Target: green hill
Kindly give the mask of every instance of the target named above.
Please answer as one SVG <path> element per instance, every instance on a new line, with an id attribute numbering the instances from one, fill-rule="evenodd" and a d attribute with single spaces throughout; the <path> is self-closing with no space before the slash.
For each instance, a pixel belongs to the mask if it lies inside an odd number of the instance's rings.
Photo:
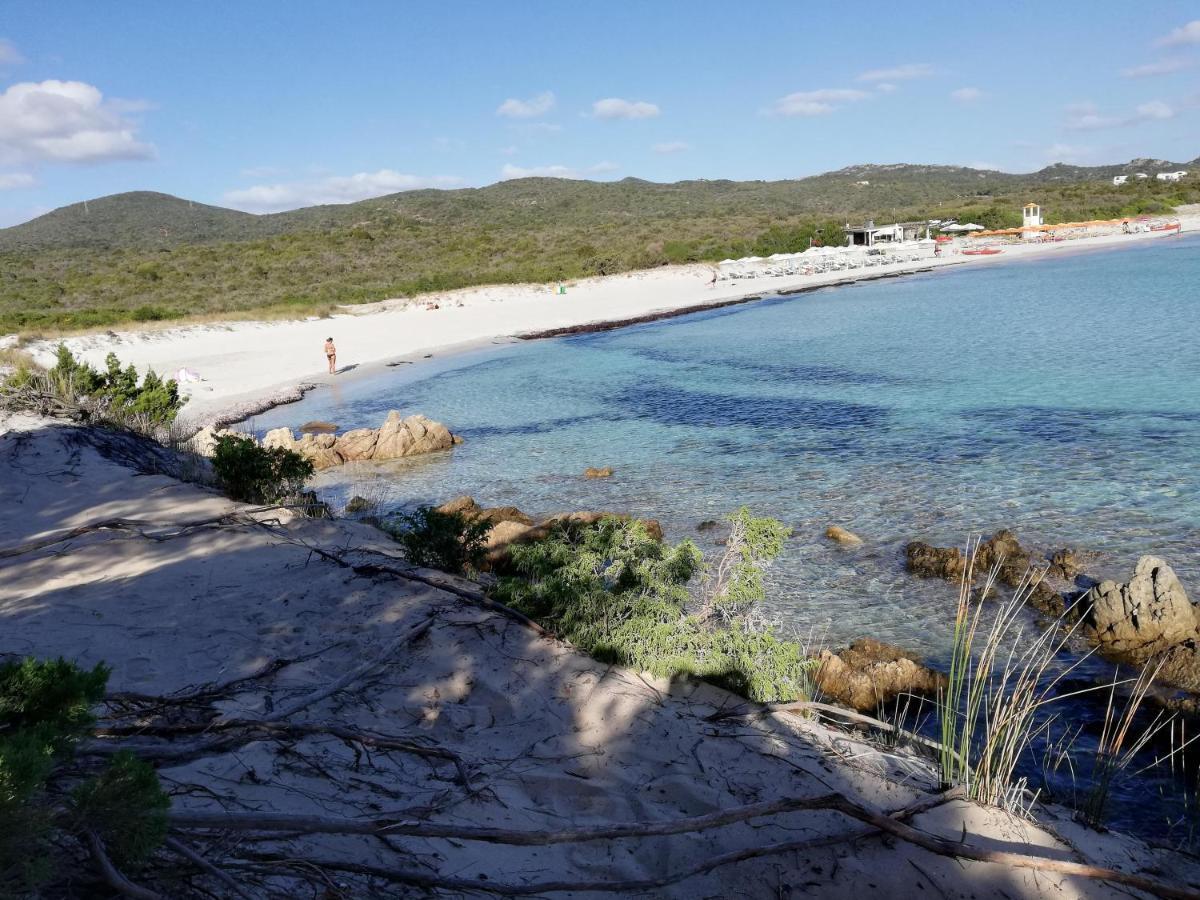
<path id="1" fill-rule="evenodd" d="M 665 184 L 630 178 L 611 183 L 528 177 L 478 188 L 405 192 L 345 205 L 321 206 L 259 216 L 149 192 L 119 194 L 66 207 L 0 232 L 0 331 L 81 328 L 213 314 L 312 314 L 346 304 L 484 283 L 543 282 L 684 262 L 803 249 L 813 240 L 840 244 L 842 223 L 855 218 L 883 220 L 962 216 L 992 227 L 1018 224 L 1020 204 L 1031 199 L 1041 202 L 1050 222 L 1168 210 L 1177 204 L 1200 201 L 1200 172 L 1173 186 L 1149 178 L 1118 188 L 1111 185 L 1112 174 L 1199 167 L 1195 165 L 1138 159 L 1122 165 L 1093 168 L 1057 165 L 1026 175 L 948 166 L 860 165 L 804 179 L 781 181 L 696 180 Z"/>

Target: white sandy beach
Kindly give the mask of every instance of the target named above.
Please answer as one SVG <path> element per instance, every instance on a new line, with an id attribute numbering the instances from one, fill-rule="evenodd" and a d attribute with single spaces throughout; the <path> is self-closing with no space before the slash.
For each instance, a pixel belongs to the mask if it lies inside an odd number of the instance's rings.
<path id="1" fill-rule="evenodd" d="M 72 350 L 98 366 L 111 351 L 123 361 L 167 375 L 189 367 L 205 380 L 180 386 L 191 396 L 182 418 L 197 426 L 219 419 L 229 422 L 270 405 L 272 399 L 297 399 L 296 386 L 329 383 L 321 347 L 328 336 L 337 341 L 339 368 L 354 367 L 359 372 L 392 361 L 471 346 L 526 333 L 621 320 L 738 299 L 946 266 L 971 266 L 1043 258 L 1089 250 L 1109 250 L 1167 237 L 1157 233 L 1103 236 L 1062 242 L 1008 246 L 997 256 L 964 256 L 956 252 L 888 266 L 814 274 L 709 283 L 713 269 L 706 265 L 675 266 L 570 282 L 565 295 L 555 294 L 553 285 L 511 285 L 487 286 L 344 308 L 344 313 L 327 319 L 274 322 L 240 322 L 114 332 L 75 337 L 65 341 Z M 46 342 L 30 348 L 42 363 L 52 363 L 55 342 Z M 1200 229 L 1200 214 L 1181 216 L 1184 234 Z"/>

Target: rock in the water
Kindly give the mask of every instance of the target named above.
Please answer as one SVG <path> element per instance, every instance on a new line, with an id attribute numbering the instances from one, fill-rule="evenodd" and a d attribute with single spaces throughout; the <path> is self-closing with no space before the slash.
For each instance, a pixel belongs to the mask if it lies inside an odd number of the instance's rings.
<path id="1" fill-rule="evenodd" d="M 1069 548 L 1063 548 L 1050 555 L 1048 573 L 1066 581 L 1072 581 L 1084 571 L 1076 550 Z"/>
<path id="2" fill-rule="evenodd" d="M 294 450 L 296 442 L 290 429 L 281 427 L 267 432 L 262 441 L 262 446 L 267 449 L 279 449 Z"/>
<path id="3" fill-rule="evenodd" d="M 606 466 L 601 468 L 593 467 L 588 467 L 584 472 L 584 477 L 588 479 L 600 479 L 612 477 L 614 470 L 610 467 Z"/>
<path id="4" fill-rule="evenodd" d="M 843 546 L 860 546 L 863 542 L 862 538 L 850 531 L 837 525 L 830 525 L 825 532 L 825 537 Z"/>
<path id="5" fill-rule="evenodd" d="M 700 522 L 696 527 L 696 531 L 703 533 L 717 529 L 721 523 L 716 520 L 708 519 Z"/>
<path id="6" fill-rule="evenodd" d="M 1107 655 L 1140 664 L 1153 655 L 1189 641 L 1200 639 L 1200 617 L 1175 573 L 1165 561 L 1153 556 L 1143 556 L 1138 561 L 1132 579 L 1124 585 L 1108 580 L 1091 589 L 1082 599 L 1085 634 L 1095 641 Z"/>
<path id="7" fill-rule="evenodd" d="M 345 461 L 337 450 L 330 447 L 328 448 L 316 448 L 307 458 L 312 462 L 314 469 L 321 470 L 342 465 Z"/>
<path id="8" fill-rule="evenodd" d="M 938 548 L 920 541 L 912 541 L 906 547 L 906 562 L 908 571 L 921 577 L 935 577 L 953 580 L 961 579 L 965 573 L 967 562 L 959 548 Z"/>
<path id="9" fill-rule="evenodd" d="M 818 655 L 819 667 L 815 675 L 817 685 L 822 692 L 836 702 L 859 711 L 869 711 L 902 693 L 931 694 L 946 685 L 946 678 L 921 664 L 919 658 L 894 646 L 868 638 L 853 642 L 848 648 L 835 653 L 825 649 Z"/>
<path id="10" fill-rule="evenodd" d="M 479 509 L 473 497 L 467 495 L 463 495 L 436 507 L 436 511 L 446 514 L 461 514 L 468 517 L 472 517 L 475 512 Z"/>
<path id="11" fill-rule="evenodd" d="M 419 415 L 402 418 L 399 412 L 392 410 L 379 429 L 355 429 L 338 436 L 332 434 L 336 427 L 324 422 L 310 422 L 302 426 L 300 439 L 296 440 L 289 429 L 283 428 L 269 432 L 263 446 L 277 446 L 292 450 L 306 457 L 319 469 L 353 461 L 385 460 L 448 449 L 459 442 L 443 424 Z"/>
<path id="12" fill-rule="evenodd" d="M 346 514 L 355 514 L 366 511 L 374 507 L 374 502 L 355 494 L 348 502 L 345 508 Z"/>
<path id="13" fill-rule="evenodd" d="M 336 439 L 335 447 L 345 461 L 370 460 L 374 454 L 379 434 L 379 429 L 356 429 L 347 432 Z"/>

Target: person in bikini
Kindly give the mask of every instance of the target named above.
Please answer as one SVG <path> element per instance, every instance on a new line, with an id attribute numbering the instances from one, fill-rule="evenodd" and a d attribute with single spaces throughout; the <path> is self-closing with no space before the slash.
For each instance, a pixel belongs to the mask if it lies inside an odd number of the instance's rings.
<path id="1" fill-rule="evenodd" d="M 324 345 L 324 351 L 327 358 L 329 370 L 329 374 L 336 374 L 336 348 L 332 337 L 328 337 Z"/>

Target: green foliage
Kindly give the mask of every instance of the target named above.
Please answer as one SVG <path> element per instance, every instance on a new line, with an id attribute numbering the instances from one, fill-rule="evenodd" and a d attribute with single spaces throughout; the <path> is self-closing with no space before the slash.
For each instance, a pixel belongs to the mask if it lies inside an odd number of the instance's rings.
<path id="1" fill-rule="evenodd" d="M 217 440 L 212 462 L 214 471 L 223 489 L 232 499 L 247 503 L 272 504 L 296 498 L 302 493 L 305 482 L 312 476 L 314 469 L 312 462 L 293 451 L 282 448 L 263 448 L 251 439 L 232 435 L 222 435 Z"/>
<path id="2" fill-rule="evenodd" d="M 401 516 L 397 524 L 388 524 L 387 529 L 404 548 L 407 558 L 415 565 L 437 569 L 454 574 L 462 574 L 479 568 L 485 557 L 487 536 L 492 526 L 492 522 L 481 519 L 470 519 L 457 512 L 446 513 L 425 505 L 409 515 Z"/>
<path id="3" fill-rule="evenodd" d="M 1115 188 L 1109 181 L 1119 168 L 1054 167 L 1029 176 L 951 167 L 855 167 L 791 182 L 698 181 L 658 184 L 631 179 L 606 183 L 552 179 L 520 179 L 463 191 L 413 191 L 351 204 L 304 209 L 270 216 L 254 216 L 145 192 L 117 195 L 60 210 L 0 232 L 0 332 L 105 327 L 125 322 L 204 314 L 313 315 L 334 306 L 488 283 L 549 282 L 661 265 L 804 250 L 811 243 L 840 246 L 845 221 L 960 217 L 991 226 L 1018 225 L 1021 204 L 1037 199 L 1050 223 L 1164 211 L 1185 202 L 1200 202 L 1200 178 L 1169 185 L 1151 178 Z"/>
<path id="4" fill-rule="evenodd" d="M 95 724 L 90 709 L 103 695 L 110 670 L 101 664 L 87 672 L 64 660 L 38 661 L 32 658 L 0 665 L 0 896 L 19 894 L 31 890 L 51 872 L 46 847 L 54 822 L 43 791 L 56 765 L 69 757 L 76 742 Z"/>
<path id="5" fill-rule="evenodd" d="M 122 866 L 141 863 L 161 844 L 167 833 L 166 812 L 170 805 L 169 798 L 162 789 L 154 769 L 128 751 L 119 751 L 104 772 L 76 787 L 72 793 L 74 811 L 81 826 L 95 831 L 102 839 L 115 863 Z"/>
<path id="6" fill-rule="evenodd" d="M 723 556 L 707 575 L 705 582 L 705 606 L 727 620 L 744 615 L 756 604 L 766 598 L 762 575 L 765 565 L 782 553 L 784 544 L 792 530 L 775 519 L 752 516 L 747 506 L 727 518 L 730 525 Z"/>
<path id="7" fill-rule="evenodd" d="M 137 421 L 156 427 L 168 425 L 174 420 L 183 403 L 174 380 L 162 380 L 151 368 L 140 381 L 136 370 L 132 365 L 122 368 L 115 354 L 107 354 L 105 371 L 98 372 L 86 363 L 75 359 L 67 347 L 61 343 L 57 349 L 56 365 L 47 373 L 49 388 L 56 396 L 71 402 L 84 404 L 100 419 L 122 425 Z"/>
<path id="8" fill-rule="evenodd" d="M 688 584 L 705 568 L 701 552 L 690 540 L 673 547 L 653 539 L 641 522 L 608 517 L 593 525 L 561 524 L 545 541 L 513 546 L 510 551 L 517 576 L 501 579 L 496 598 L 537 620 L 595 657 L 667 676 L 694 675 L 758 701 L 793 700 L 801 696 L 807 662 L 798 644 L 780 640 L 771 630 L 751 628 L 745 607 L 721 622 L 688 611 L 693 599 Z M 768 520 L 754 520 L 744 511 L 737 515 L 755 526 L 747 530 L 747 543 L 759 541 L 747 550 L 744 564 L 761 566 L 778 553 L 785 528 Z M 743 570 L 743 598 L 748 597 L 757 581 Z"/>

